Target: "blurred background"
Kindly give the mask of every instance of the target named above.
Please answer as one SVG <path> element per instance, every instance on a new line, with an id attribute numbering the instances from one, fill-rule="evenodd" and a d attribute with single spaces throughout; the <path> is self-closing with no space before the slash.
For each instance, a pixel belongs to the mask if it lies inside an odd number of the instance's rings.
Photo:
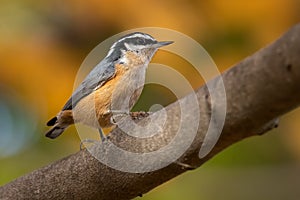
<path id="1" fill-rule="evenodd" d="M 168 0 L 162 1 L 156 0 L 143 2 L 136 0 L 127 1 L 103 0 L 44 1 L 30 0 L 25 1 L 13 0 L 1 0 L 0 5 L 0 186 L 7 183 L 18 177 L 73 153 L 79 150 L 80 141 L 74 127 L 55 140 L 44 138 L 45 122 L 57 113 L 72 93 L 76 73 L 85 57 L 94 47 L 107 38 L 122 31 L 134 28 L 152 26 L 173 29 L 189 36 L 196 40 L 207 50 L 218 66 L 220 71 L 224 71 L 236 63 L 273 41 L 295 24 L 300 21 L 300 0 L 254 0 L 250 1 L 228 0 L 213 0 L 209 1 L 193 0 Z M 180 176 L 144 195 L 143 199 L 201 199 L 205 200 L 220 199 L 299 199 L 300 193 L 300 139 L 299 128 L 300 110 L 298 109 L 282 117 L 279 128 L 259 137 L 249 138 L 227 149 L 198 169 Z M 145 86 L 143 94 L 136 107 L 137 110 L 147 110 L 153 103 L 167 105 L 175 100 L 167 89 L 154 86 Z M 170 60 L 166 52 L 161 51 L 154 57 L 154 62 L 165 62 L 190 76 L 191 83 L 195 89 L 203 84 L 202 80 L 194 79 L 184 61 Z"/>

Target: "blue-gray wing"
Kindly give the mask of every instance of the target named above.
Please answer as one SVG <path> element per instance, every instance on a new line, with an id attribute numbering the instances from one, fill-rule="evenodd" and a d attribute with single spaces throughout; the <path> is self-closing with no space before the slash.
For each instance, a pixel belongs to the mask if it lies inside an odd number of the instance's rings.
<path id="1" fill-rule="evenodd" d="M 99 63 L 87 76 L 84 80 L 78 87 L 64 106 L 62 110 L 70 110 L 75 107 L 78 102 L 85 97 L 91 93 L 96 89 L 100 87 L 113 77 L 115 73 L 115 68 L 113 63 L 111 62 L 107 62 L 107 60 L 105 59 Z"/>

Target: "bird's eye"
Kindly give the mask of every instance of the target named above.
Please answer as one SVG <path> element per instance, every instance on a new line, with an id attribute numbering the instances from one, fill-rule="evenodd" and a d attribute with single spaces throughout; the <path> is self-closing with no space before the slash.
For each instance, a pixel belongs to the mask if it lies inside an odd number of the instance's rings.
<path id="1" fill-rule="evenodd" d="M 117 57 L 112 61 L 118 61 L 121 57 L 122 56 L 119 56 Z"/>
<path id="2" fill-rule="evenodd" d="M 135 53 L 138 53 L 136 54 L 140 53 L 140 50 L 135 50 Z"/>

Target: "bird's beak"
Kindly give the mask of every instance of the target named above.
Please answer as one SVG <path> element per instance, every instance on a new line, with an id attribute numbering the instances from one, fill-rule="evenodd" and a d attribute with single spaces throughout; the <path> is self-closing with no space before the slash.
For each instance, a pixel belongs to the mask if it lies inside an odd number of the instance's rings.
<path id="1" fill-rule="evenodd" d="M 151 46 L 155 48 L 160 48 L 160 47 L 168 45 L 174 43 L 174 41 L 162 41 L 157 43 Z"/>

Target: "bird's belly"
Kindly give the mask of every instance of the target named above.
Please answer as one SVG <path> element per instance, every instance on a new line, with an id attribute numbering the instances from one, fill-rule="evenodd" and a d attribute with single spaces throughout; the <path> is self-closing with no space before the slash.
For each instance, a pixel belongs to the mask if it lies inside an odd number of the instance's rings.
<path id="1" fill-rule="evenodd" d="M 110 119 L 112 115 L 109 111 L 130 111 L 140 96 L 144 85 L 145 79 L 145 67 L 140 67 L 135 69 L 131 69 L 121 73 L 117 71 L 116 76 L 106 83 L 101 87 L 92 93 L 81 100 L 76 106 L 73 110 L 73 115 L 75 123 L 79 122 L 89 126 L 97 128 L 104 127 L 108 127 L 112 125 Z"/>
<path id="2" fill-rule="evenodd" d="M 131 110 L 139 98 L 143 89 L 145 81 L 145 68 L 140 67 L 142 68 L 133 69 L 123 76 L 117 84 L 116 87 L 112 93 L 111 110 L 122 110 L 126 111 Z"/>

